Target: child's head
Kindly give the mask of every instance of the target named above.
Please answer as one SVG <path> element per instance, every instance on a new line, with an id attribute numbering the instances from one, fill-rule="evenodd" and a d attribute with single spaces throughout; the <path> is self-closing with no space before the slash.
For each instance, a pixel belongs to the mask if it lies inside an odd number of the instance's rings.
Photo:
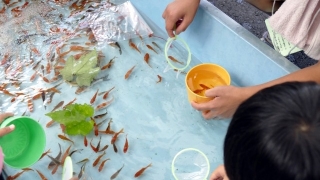
<path id="1" fill-rule="evenodd" d="M 302 82 L 291 82 L 278 85 L 262 90 L 241 104 L 237 110 L 231 122 L 225 139 L 224 150 L 224 160 L 226 172 L 230 180 L 315 180 L 320 180 L 320 86 L 312 82 L 300 83 Z"/>

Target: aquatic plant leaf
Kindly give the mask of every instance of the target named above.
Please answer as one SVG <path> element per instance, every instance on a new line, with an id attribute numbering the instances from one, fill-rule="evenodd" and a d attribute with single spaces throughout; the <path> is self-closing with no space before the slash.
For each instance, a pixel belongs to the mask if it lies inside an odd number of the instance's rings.
<path id="1" fill-rule="evenodd" d="M 78 59 L 80 60 L 74 60 L 76 59 L 72 56 L 71 56 L 67 59 L 65 67 L 61 70 L 60 69 L 60 73 L 65 81 L 72 81 L 74 80 L 74 76 L 76 76 L 76 83 L 80 86 L 89 86 L 93 80 L 98 74 L 100 72 L 100 68 L 98 67 L 97 66 L 98 54 L 96 50 L 94 50 L 82 56 Z"/>
<path id="2" fill-rule="evenodd" d="M 100 68 L 98 67 L 96 68 L 90 69 L 87 73 L 83 74 L 79 74 L 76 79 L 77 84 L 80 86 L 90 86 L 91 82 L 93 81 L 94 77 L 96 77 L 100 71 Z"/>
<path id="3" fill-rule="evenodd" d="M 73 56 L 71 56 L 67 59 L 65 67 L 61 70 L 60 69 L 60 74 L 61 74 L 64 80 L 68 81 L 72 81 L 73 79 L 73 75 L 72 71 L 74 62 L 75 60 Z"/>
<path id="4" fill-rule="evenodd" d="M 48 113 L 45 115 L 50 117 L 55 121 L 61 124 L 65 125 L 65 132 L 70 135 L 79 135 L 77 134 L 85 135 L 89 134 L 93 127 L 94 122 L 90 119 L 94 114 L 94 109 L 91 105 L 85 104 L 69 104 L 64 110 L 60 110 Z"/>
<path id="5" fill-rule="evenodd" d="M 66 134 L 73 135 L 78 135 L 80 134 L 84 136 L 90 133 L 93 128 L 94 123 L 91 119 L 90 121 L 78 121 L 80 122 L 75 121 L 71 123 L 67 123 L 69 124 L 64 127 L 66 127 L 65 130 Z"/>

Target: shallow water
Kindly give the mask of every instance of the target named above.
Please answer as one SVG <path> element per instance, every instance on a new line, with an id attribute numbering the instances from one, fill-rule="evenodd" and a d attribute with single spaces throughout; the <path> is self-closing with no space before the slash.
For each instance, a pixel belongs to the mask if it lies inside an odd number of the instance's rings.
<path id="1" fill-rule="evenodd" d="M 152 166 L 145 171 L 140 179 L 173 179 L 171 172 L 171 162 L 176 153 L 185 148 L 193 147 L 203 151 L 207 156 L 210 162 L 210 172 L 218 165 L 223 162 L 222 151 L 223 140 L 229 120 L 221 120 L 207 121 L 202 118 L 200 114 L 191 107 L 188 101 L 184 82 L 185 74 L 181 73 L 177 77 L 177 72 L 172 70 L 164 71 L 168 67 L 163 51 L 166 42 L 160 38 L 144 36 L 143 41 L 138 38 L 131 39 L 141 51 L 141 54 L 129 47 L 127 40 L 118 42 L 121 47 L 122 52 L 121 56 L 118 49 L 108 45 L 100 46 L 90 46 L 90 49 L 96 48 L 104 54 L 101 64 L 107 64 L 112 57 L 117 57 L 110 69 L 103 71 L 98 77 L 108 76 L 107 80 L 95 84 L 79 95 L 75 94 L 77 87 L 73 87 L 61 80 L 50 83 L 45 83 L 41 77 L 37 77 L 32 83 L 29 78 L 34 74 L 33 66 L 28 67 L 24 66 L 23 73 L 17 77 L 22 84 L 8 87 L 11 93 L 22 90 L 33 96 L 38 93 L 39 88 L 48 88 L 63 82 L 58 88 L 62 93 L 55 94 L 51 103 L 44 108 L 41 98 L 33 101 L 34 105 L 34 112 L 29 112 L 24 98 L 20 97 L 12 103 L 12 97 L 1 93 L 1 111 L 13 111 L 17 115 L 21 115 L 26 111 L 28 115 L 39 121 L 43 126 L 46 132 L 47 138 L 46 150 L 51 149 L 51 155 L 56 156 L 59 150 L 58 143 L 62 144 L 62 150 L 66 150 L 70 143 L 61 140 L 56 136 L 61 133 L 60 126 L 56 124 L 48 128 L 44 127 L 51 119 L 44 115 L 52 110 L 60 101 L 64 100 L 65 104 L 77 97 L 76 103 L 88 103 L 97 90 L 101 92 L 116 87 L 111 93 L 109 99 L 114 98 L 113 103 L 105 109 L 95 113 L 101 114 L 107 111 L 107 115 L 98 122 L 106 118 L 112 118 L 111 130 L 118 131 L 123 127 L 125 134 L 120 134 L 116 143 L 119 152 L 115 153 L 110 145 L 103 159 L 110 158 L 106 163 L 103 172 L 98 172 L 97 167 L 92 167 L 92 163 L 102 153 L 94 153 L 90 147 L 84 147 L 82 136 L 68 136 L 76 143 L 70 150 L 83 149 L 80 153 L 75 153 L 72 157 L 74 164 L 74 173 L 79 173 L 81 165 L 74 163 L 86 158 L 90 159 L 86 166 L 85 175 L 86 179 L 107 179 L 125 164 L 117 179 L 133 179 L 134 174 L 140 169 L 152 162 Z M 46 54 L 51 45 L 45 46 L 42 42 L 47 38 L 40 36 L 34 39 L 29 39 L 26 44 L 21 44 L 21 57 L 25 57 L 20 63 L 28 63 L 30 54 L 28 45 L 38 44 L 41 55 L 32 55 L 36 62 L 41 60 L 40 64 L 47 65 Z M 59 179 L 63 168 L 59 168 L 56 174 L 51 175 L 51 170 L 46 169 L 50 159 L 45 157 L 31 167 L 40 171 L 49 179 Z M 109 144 L 112 136 L 101 134 L 96 137 L 93 132 L 86 137 L 96 146 L 101 135 L 101 146 Z M 182 61 L 187 58 L 184 47 L 175 43 L 170 50 L 174 56 Z M 166 39 L 167 35 L 152 23 L 143 13 L 142 16 L 155 34 Z M 40 176 L 35 172 L 26 172 L 20 179 L 33 179 Z M 148 49 L 144 44 L 151 44 L 155 41 L 161 49 L 154 47 L 158 54 Z M 46 29 L 55 24 L 56 19 L 51 18 L 52 22 L 48 20 L 41 21 Z M 77 39 L 70 38 L 64 43 L 69 44 L 74 41 L 83 43 L 88 37 Z M 122 151 L 125 141 L 126 134 L 129 142 L 129 149 L 125 155 Z M 136 66 L 130 77 L 125 81 L 124 76 L 132 66 Z M 192 56 L 192 62 L 186 71 L 192 67 L 202 62 Z M 18 170 L 4 167 L 9 175 L 15 174 Z M 150 54 L 149 67 L 144 60 L 145 52 Z M 95 107 L 104 101 L 100 95 L 94 105 Z M 106 129 L 107 121 L 98 129 Z M 52 78 L 54 73 L 52 72 L 45 77 Z M 1 82 L 7 81 L 2 73 Z M 158 83 L 158 75 L 162 76 L 162 81 Z M 17 59 L 10 61 L 18 66 Z M 57 13 L 55 18 L 59 18 L 59 11 L 51 13 Z M 6 67 L 1 67 L 2 72 Z M 49 98 L 50 93 L 45 96 Z"/>

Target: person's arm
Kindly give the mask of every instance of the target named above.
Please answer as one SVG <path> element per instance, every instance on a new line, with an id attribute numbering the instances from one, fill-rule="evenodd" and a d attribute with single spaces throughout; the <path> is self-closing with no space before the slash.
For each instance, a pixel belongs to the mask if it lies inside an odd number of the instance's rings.
<path id="1" fill-rule="evenodd" d="M 199 104 L 192 102 L 191 105 L 197 110 L 202 111 L 202 114 L 205 119 L 211 119 L 215 117 L 220 117 L 227 118 L 233 116 L 234 113 L 239 105 L 254 94 L 263 89 L 274 85 L 286 82 L 293 81 L 312 81 L 316 82 L 320 84 L 320 61 L 314 65 L 297 71 L 287 75 L 279 78 L 259 85 L 247 87 L 243 87 L 225 86 L 216 87 L 206 91 L 205 94 L 208 97 L 215 97 L 214 99 L 208 102 Z"/>
<path id="2" fill-rule="evenodd" d="M 11 132 L 15 129 L 15 127 L 13 124 L 11 125 L 0 129 L 0 137 L 1 137 Z M 5 119 L 14 115 L 13 113 L 3 113 L 1 114 L 0 115 L 0 122 L 4 121 Z"/>
<path id="3" fill-rule="evenodd" d="M 314 65 L 297 71 L 282 77 L 266 83 L 255 86 L 252 87 L 252 91 L 253 90 L 250 96 L 257 92 L 258 91 L 267 87 L 268 87 L 285 82 L 292 81 L 314 81 L 320 84 L 320 62 L 319 62 Z"/>
<path id="4" fill-rule="evenodd" d="M 168 5 L 164 11 L 162 15 L 162 16 L 165 20 L 165 27 L 169 37 L 174 37 L 174 28 L 176 24 L 179 20 L 181 20 L 181 24 L 180 24 L 176 27 L 175 34 L 178 34 L 186 30 L 193 20 L 199 6 L 200 0 L 176 0 L 168 4 Z"/>
<path id="5" fill-rule="evenodd" d="M 229 179 L 226 173 L 224 165 L 221 165 L 217 167 L 211 175 L 210 178 L 210 180 L 229 180 Z"/>

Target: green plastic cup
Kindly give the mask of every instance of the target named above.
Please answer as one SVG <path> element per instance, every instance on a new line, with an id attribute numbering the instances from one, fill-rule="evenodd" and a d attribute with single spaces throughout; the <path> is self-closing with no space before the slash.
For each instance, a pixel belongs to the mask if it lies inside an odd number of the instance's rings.
<path id="1" fill-rule="evenodd" d="M 46 144 L 46 136 L 44 130 L 40 124 L 32 118 L 24 116 L 14 116 L 6 119 L 1 123 L 0 128 L 2 128 L 14 124 L 15 128 L 12 132 L 0 138 L 0 145 L 3 151 L 4 157 L 4 163 L 12 168 L 16 168 L 20 169 L 24 168 L 29 167 L 38 161 L 44 151 Z"/>

